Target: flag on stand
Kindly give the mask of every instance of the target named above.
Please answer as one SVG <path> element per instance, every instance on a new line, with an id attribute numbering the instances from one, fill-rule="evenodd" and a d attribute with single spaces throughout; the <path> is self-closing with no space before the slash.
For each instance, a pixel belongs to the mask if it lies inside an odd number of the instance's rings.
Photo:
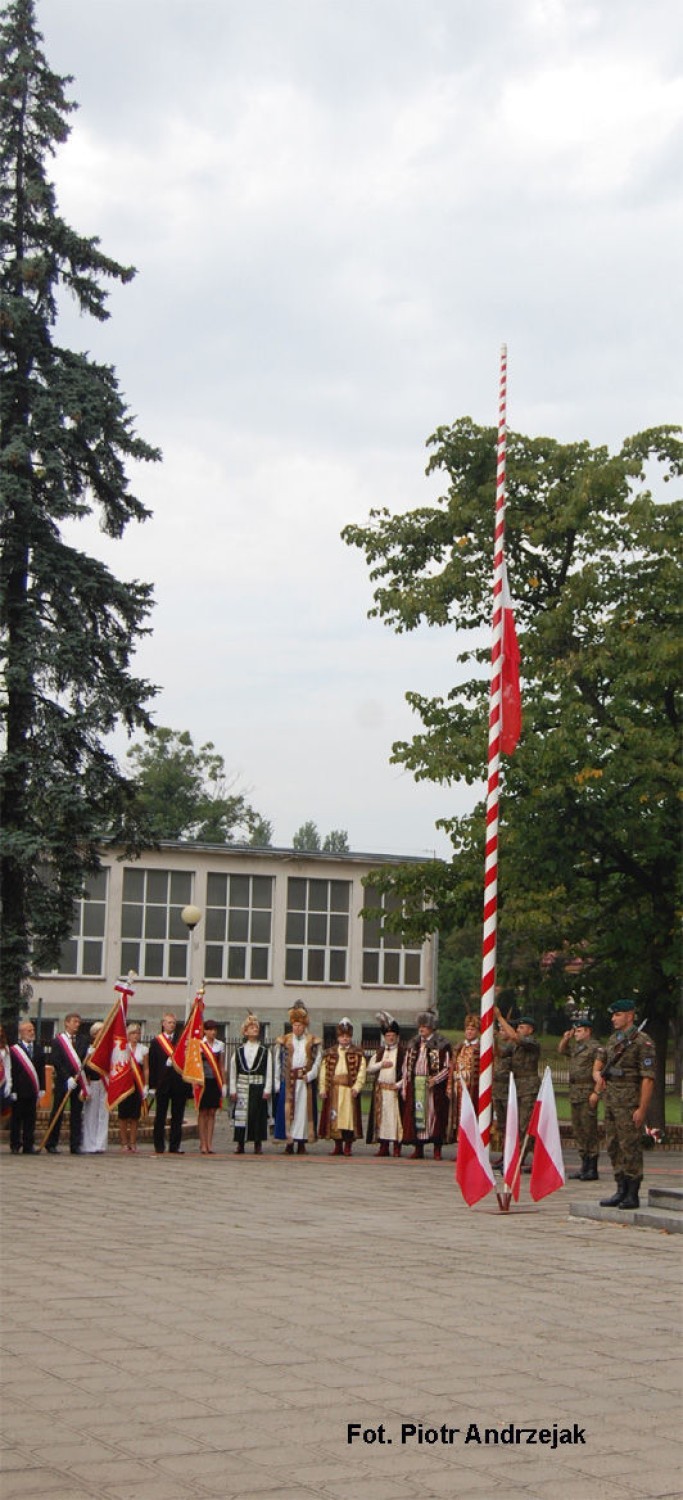
<path id="1" fill-rule="evenodd" d="M 511 597 L 509 590 L 506 564 L 503 558 L 502 569 L 502 581 L 503 629 L 501 679 L 501 718 L 500 749 L 503 754 L 510 755 L 514 752 L 521 734 L 521 698 L 519 670 L 520 666 L 520 655 Z"/>
<path id="2" fill-rule="evenodd" d="M 196 996 L 188 1019 L 173 1052 L 173 1065 L 186 1082 L 194 1086 L 202 1086 L 204 1081 L 203 1063 L 200 1045 L 203 1035 L 204 992 L 202 988 Z"/>
<path id="3" fill-rule="evenodd" d="M 504 1181 L 512 1197 L 518 1202 L 520 1191 L 520 1178 L 521 1174 L 518 1105 L 515 1079 L 511 1072 L 509 1079 L 509 1088 L 504 1141 L 503 1174 Z"/>
<path id="4" fill-rule="evenodd" d="M 468 1205 L 472 1206 L 495 1187 L 495 1180 L 490 1164 L 488 1152 L 482 1141 L 476 1114 L 467 1087 L 463 1082 L 460 1119 L 457 1141 L 457 1154 L 455 1170 L 455 1178 Z"/>
<path id="5" fill-rule="evenodd" d="M 120 1035 L 122 1026 L 125 1037 L 125 1032 L 128 1002 L 135 992 L 129 981 L 120 981 L 114 986 L 116 998 L 101 1028 L 92 1052 L 87 1059 L 87 1066 L 106 1080 L 110 1072 L 116 1035 Z"/>
<path id="6" fill-rule="evenodd" d="M 530 1182 L 530 1195 L 535 1202 L 565 1185 L 565 1174 L 551 1070 L 546 1067 L 528 1128 L 528 1134 L 534 1137 L 535 1141 Z"/>

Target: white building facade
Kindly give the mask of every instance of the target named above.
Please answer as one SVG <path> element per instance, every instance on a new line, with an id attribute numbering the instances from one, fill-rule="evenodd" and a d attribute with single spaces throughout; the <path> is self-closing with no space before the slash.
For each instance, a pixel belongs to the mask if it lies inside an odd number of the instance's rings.
<path id="1" fill-rule="evenodd" d="M 101 1018 L 111 1006 L 115 981 L 132 970 L 137 976 L 129 1013 L 151 1035 L 165 1010 L 183 1018 L 198 987 L 204 983 L 206 1013 L 216 1019 L 227 1036 L 235 1036 L 248 1009 L 256 1011 L 271 1038 L 283 1029 L 294 1000 L 302 999 L 310 1012 L 312 1028 L 320 1035 L 343 1015 L 352 1017 L 357 1038 L 373 1030 L 378 1009 L 390 1010 L 405 1027 L 413 1027 L 416 1013 L 434 1002 L 436 943 L 404 944 L 398 936 L 380 932 L 380 921 L 360 917 L 361 909 L 374 905 L 379 919 L 385 898 L 361 883 L 372 870 L 407 862 L 379 855 L 306 853 L 297 851 L 165 842 L 136 860 L 124 858 L 115 848 L 102 851 L 102 870 L 89 880 L 56 972 L 34 976 L 31 1015 L 39 1014 L 47 1035 L 70 1009 L 89 1019 Z M 197 908 L 201 917 L 192 931 L 181 914 L 189 905 Z"/>

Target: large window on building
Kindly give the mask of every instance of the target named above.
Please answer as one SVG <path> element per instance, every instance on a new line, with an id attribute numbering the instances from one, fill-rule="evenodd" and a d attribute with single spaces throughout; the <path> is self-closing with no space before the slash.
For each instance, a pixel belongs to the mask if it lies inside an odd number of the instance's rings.
<path id="1" fill-rule="evenodd" d="M 181 918 L 182 908 L 192 900 L 192 873 L 154 869 L 128 868 L 123 871 L 123 895 L 121 929 L 121 968 L 123 973 L 132 970 L 142 978 L 187 979 L 189 931 Z"/>
<path id="2" fill-rule="evenodd" d="M 388 893 L 382 893 L 370 886 L 365 890 L 365 908 L 376 908 L 377 916 L 363 918 L 363 945 L 362 984 L 383 987 L 419 987 L 421 983 L 422 945 L 404 944 L 400 935 L 383 929 L 383 917 L 387 913 L 401 910 L 401 901 Z"/>
<path id="3" fill-rule="evenodd" d="M 58 966 L 58 972 L 65 975 L 98 977 L 105 974 L 104 946 L 106 927 L 108 871 L 103 869 L 88 877 L 83 894 L 75 904 L 74 919 L 70 936 L 62 945 Z"/>
<path id="4" fill-rule="evenodd" d="M 288 881 L 285 976 L 286 981 L 299 983 L 346 984 L 348 971 L 349 919 L 352 883 L 348 881 L 291 877 Z"/>
<path id="5" fill-rule="evenodd" d="M 229 981 L 267 982 L 271 979 L 273 877 L 238 874 L 225 875 L 210 873 L 207 878 L 207 898 L 205 936 L 205 978 Z"/>

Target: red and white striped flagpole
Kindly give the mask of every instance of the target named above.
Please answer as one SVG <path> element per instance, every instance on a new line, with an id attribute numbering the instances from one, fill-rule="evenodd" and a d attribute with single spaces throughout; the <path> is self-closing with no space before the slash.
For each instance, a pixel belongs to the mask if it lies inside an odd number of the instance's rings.
<path id="1" fill-rule="evenodd" d="M 484 1145 L 489 1146 L 492 1112 L 493 1053 L 494 1034 L 493 1029 L 496 978 L 497 930 L 499 776 L 501 748 L 502 701 L 503 599 L 506 469 L 507 347 L 501 347 L 494 551 L 492 640 L 488 757 L 482 962 L 480 1067 L 478 1110 L 479 1127 Z"/>

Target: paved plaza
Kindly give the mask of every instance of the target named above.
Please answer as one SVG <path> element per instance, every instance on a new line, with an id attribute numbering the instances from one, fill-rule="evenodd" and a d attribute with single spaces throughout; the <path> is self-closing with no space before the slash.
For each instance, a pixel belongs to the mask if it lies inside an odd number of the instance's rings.
<path id="1" fill-rule="evenodd" d="M 92 1500 L 248 1500 L 426 1500 L 430 1497 L 485 1500 L 642 1500 L 682 1496 L 681 1263 L 683 1236 L 568 1218 L 569 1198 L 599 1198 L 612 1180 L 605 1166 L 601 1184 L 574 1185 L 534 1207 L 525 1178 L 522 1206 L 503 1216 L 491 1198 L 468 1211 L 453 1180 L 453 1163 L 379 1160 L 363 1146 L 352 1161 L 330 1158 L 322 1142 L 305 1158 L 286 1158 L 272 1145 L 261 1158 L 236 1158 L 223 1121 L 214 1158 L 200 1158 L 193 1140 L 181 1157 L 123 1156 L 114 1147 L 103 1157 L 2 1157 L 2 1499 Z M 654 1152 L 646 1158 L 649 1185 L 681 1185 L 681 1154 Z"/>

